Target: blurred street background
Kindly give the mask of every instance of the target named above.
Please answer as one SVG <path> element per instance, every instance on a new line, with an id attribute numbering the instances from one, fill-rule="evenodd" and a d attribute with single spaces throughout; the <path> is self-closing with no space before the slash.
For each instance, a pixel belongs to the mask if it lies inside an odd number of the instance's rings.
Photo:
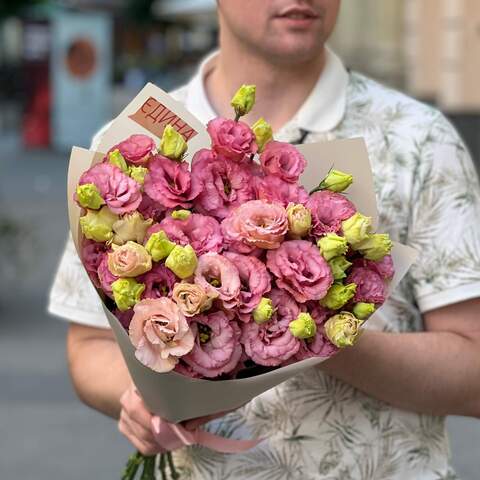
<path id="1" fill-rule="evenodd" d="M 48 480 L 118 479 L 123 463 L 132 449 L 116 430 L 116 424 L 83 406 L 72 391 L 66 368 L 64 339 L 67 324 L 46 314 L 47 294 L 67 235 L 66 180 L 69 150 L 72 144 L 88 147 L 92 134 L 106 121 L 118 113 L 148 80 L 167 91 L 187 80 L 199 60 L 216 45 L 215 1 L 211 0 L 65 0 L 61 1 L 9 0 L 0 2 L 0 480 Z M 441 108 L 461 131 L 479 167 L 480 155 L 480 55 L 480 2 L 470 0 L 343 0 L 341 17 L 331 44 L 349 66 Z M 453 417 L 448 420 L 454 464 L 462 480 L 479 480 L 480 420 Z"/>

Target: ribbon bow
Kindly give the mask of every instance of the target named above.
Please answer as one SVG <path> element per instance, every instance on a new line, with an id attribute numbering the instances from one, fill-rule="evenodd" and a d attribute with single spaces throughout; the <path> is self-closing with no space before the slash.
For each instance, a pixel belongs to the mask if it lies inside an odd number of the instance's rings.
<path id="1" fill-rule="evenodd" d="M 218 452 L 225 453 L 239 453 L 251 449 L 260 443 L 263 439 L 241 440 L 229 439 L 203 430 L 198 427 L 190 430 L 179 424 L 170 423 L 157 416 L 153 416 L 151 423 L 152 431 L 159 446 L 166 451 L 175 450 L 183 446 L 198 445 L 206 447 Z"/>

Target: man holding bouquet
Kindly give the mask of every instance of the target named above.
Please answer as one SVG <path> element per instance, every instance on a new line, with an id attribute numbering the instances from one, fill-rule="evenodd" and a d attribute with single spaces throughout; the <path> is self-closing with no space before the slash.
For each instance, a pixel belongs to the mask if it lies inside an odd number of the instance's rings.
<path id="1" fill-rule="evenodd" d="M 456 479 L 448 461 L 448 444 L 444 429 L 444 415 L 453 414 L 480 417 L 480 255 L 480 192 L 472 161 L 458 134 L 439 112 L 356 73 L 347 71 L 338 57 L 324 45 L 335 25 L 340 0 L 284 0 L 246 1 L 220 0 L 218 6 L 220 27 L 219 50 L 205 60 L 190 83 L 172 94 L 205 124 L 217 115 L 230 116 L 230 99 L 240 84 L 257 84 L 257 104 L 245 120 L 251 124 L 262 113 L 273 127 L 276 140 L 298 143 L 363 136 L 366 142 L 374 174 L 381 230 L 389 233 L 393 239 L 412 246 L 421 252 L 416 263 L 373 320 L 354 348 L 346 350 L 323 364 L 259 396 L 245 406 L 210 422 L 208 429 L 238 438 L 260 437 L 268 439 L 255 448 L 239 455 L 223 455 L 200 447 L 188 447 L 174 453 L 183 478 L 240 479 L 294 478 L 305 479 Z M 119 428 L 142 453 L 149 455 L 176 447 L 175 441 L 158 446 L 150 430 L 151 416 L 133 386 L 98 299 L 70 242 L 59 269 L 51 295 L 50 311 L 72 322 L 68 337 L 69 366 L 79 398 L 92 407 L 119 420 Z M 100 132 L 91 147 L 98 145 Z M 197 425 L 209 419 L 198 419 Z"/>

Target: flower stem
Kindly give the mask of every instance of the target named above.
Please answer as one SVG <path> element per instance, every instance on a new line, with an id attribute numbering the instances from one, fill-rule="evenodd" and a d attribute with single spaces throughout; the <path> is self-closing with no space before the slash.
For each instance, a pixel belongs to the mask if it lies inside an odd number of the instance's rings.
<path id="1" fill-rule="evenodd" d="M 236 113 L 235 120 L 233 121 L 238 122 L 241 116 L 240 114 Z"/>
<path id="2" fill-rule="evenodd" d="M 155 457 L 154 455 L 152 456 L 142 457 L 144 458 L 142 476 L 141 474 L 140 480 L 155 480 Z"/>
<path id="3" fill-rule="evenodd" d="M 121 478 L 123 480 L 133 480 L 140 466 L 143 462 L 144 457 L 138 452 L 130 456 Z"/>
<path id="4" fill-rule="evenodd" d="M 161 476 L 161 480 L 167 480 L 166 467 L 166 455 L 167 454 L 163 453 L 161 454 L 160 455 L 159 468 Z"/>
<path id="5" fill-rule="evenodd" d="M 166 453 L 167 461 L 171 472 L 171 476 L 173 480 L 178 480 L 180 477 L 175 467 L 172 455 L 172 454 L 170 451 Z"/>

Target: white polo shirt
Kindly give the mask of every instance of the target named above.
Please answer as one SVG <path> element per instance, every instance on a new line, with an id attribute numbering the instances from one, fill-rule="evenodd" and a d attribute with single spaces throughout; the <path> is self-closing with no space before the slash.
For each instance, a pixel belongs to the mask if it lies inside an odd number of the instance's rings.
<path id="1" fill-rule="evenodd" d="M 357 73 L 347 72 L 339 58 L 328 50 L 326 65 L 316 85 L 299 111 L 276 135 L 276 139 L 291 142 L 307 142 L 362 136 L 366 142 L 374 175 L 380 222 L 379 230 L 390 233 L 393 239 L 412 246 L 420 251 L 419 259 L 383 307 L 371 328 L 394 332 L 419 331 L 423 329 L 422 312 L 480 296 L 480 191 L 474 167 L 468 152 L 455 130 L 438 111 Z M 175 457 L 185 479 L 233 480 L 276 479 L 407 480 L 456 479 L 448 461 L 449 450 L 442 418 L 401 411 L 368 396 L 350 386 L 313 369 L 261 395 L 244 407 L 210 424 L 208 429 L 236 438 L 256 436 L 268 439 L 251 451 L 236 455 L 222 455 L 200 447 L 189 447 L 175 453 Z M 69 240 L 60 264 L 51 293 L 49 312 L 71 321 L 108 328 L 100 303 Z M 204 123 L 215 116 L 204 89 L 204 77 L 215 65 L 216 58 L 214 53 L 202 65 L 189 83 L 172 94 Z"/>

